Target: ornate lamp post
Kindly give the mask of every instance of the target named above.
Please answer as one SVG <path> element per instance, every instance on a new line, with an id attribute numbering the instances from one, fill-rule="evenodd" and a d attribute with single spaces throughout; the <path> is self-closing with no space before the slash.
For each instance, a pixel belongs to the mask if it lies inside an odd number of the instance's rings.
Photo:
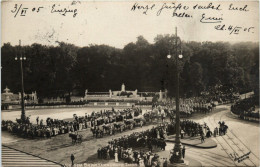
<path id="1" fill-rule="evenodd" d="M 175 50 L 176 62 L 176 69 L 177 67 L 176 74 L 177 77 L 176 82 L 176 120 L 176 130 L 175 145 L 173 149 L 173 151 L 171 151 L 171 157 L 170 159 L 171 163 L 182 163 L 184 162 L 182 158 L 181 144 L 180 137 L 180 119 L 179 102 L 179 76 L 178 63 L 178 59 L 183 57 L 182 54 L 178 54 L 178 48 L 177 44 L 178 40 L 177 33 L 177 27 L 175 27 L 175 31 L 176 37 L 175 42 L 176 46 Z M 168 54 L 170 55 L 167 55 L 167 58 L 170 59 L 172 58 L 172 55 Z"/>
<path id="2" fill-rule="evenodd" d="M 26 119 L 25 111 L 24 100 L 24 89 L 23 74 L 23 61 L 27 60 L 26 59 L 26 57 L 22 55 L 21 46 L 21 40 L 19 40 L 20 52 L 20 57 L 18 58 L 16 54 L 15 60 L 18 60 L 16 61 L 20 60 L 21 80 L 21 120 L 24 122 Z"/>

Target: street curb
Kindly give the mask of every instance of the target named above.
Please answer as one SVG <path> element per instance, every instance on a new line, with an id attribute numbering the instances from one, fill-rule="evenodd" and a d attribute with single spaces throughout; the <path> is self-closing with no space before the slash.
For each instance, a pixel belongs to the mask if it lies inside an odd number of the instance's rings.
<path id="1" fill-rule="evenodd" d="M 217 142 L 215 145 L 209 146 L 198 146 L 196 145 L 183 142 L 181 142 L 181 144 L 189 146 L 198 148 L 207 149 L 216 148 L 217 146 Z M 174 142 L 176 141 L 167 139 L 164 141 L 169 142 L 176 143 Z"/>

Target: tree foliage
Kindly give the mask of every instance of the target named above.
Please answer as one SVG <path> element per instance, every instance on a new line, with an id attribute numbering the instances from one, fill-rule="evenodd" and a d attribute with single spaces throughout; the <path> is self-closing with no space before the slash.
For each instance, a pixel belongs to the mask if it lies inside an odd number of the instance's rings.
<path id="1" fill-rule="evenodd" d="M 221 42 L 179 42 L 175 42 L 176 36 L 166 35 L 159 35 L 155 37 L 153 45 L 142 36 L 137 37 L 137 41 L 127 44 L 123 49 L 119 49 L 106 45 L 92 45 L 84 47 L 79 47 L 69 44 L 61 42 L 58 46 L 47 46 L 39 44 L 33 44 L 29 46 L 12 46 L 8 43 L 4 44 L 1 49 L 2 55 L 1 59 L 2 63 L 2 90 L 7 86 L 15 93 L 20 92 L 20 61 L 15 61 L 16 55 L 19 59 L 21 53 L 27 57 L 26 61 L 23 60 L 25 92 L 29 93 L 36 90 L 40 97 L 50 97 L 65 96 L 73 92 L 74 94 L 83 95 L 86 89 L 92 92 L 108 92 L 109 89 L 116 90 L 120 90 L 121 83 L 125 83 L 127 90 L 150 91 L 157 91 L 167 89 L 171 96 L 175 96 L 176 80 L 176 71 L 178 70 L 180 74 L 180 95 L 192 96 L 199 95 L 201 91 L 205 90 L 218 84 L 224 85 L 237 91 L 256 90 L 259 88 L 259 48 L 258 43 L 239 43 L 233 44 Z M 176 68 L 176 48 L 179 55 L 182 50 L 183 59 L 179 60 L 179 66 Z M 173 56 L 171 60 L 166 57 L 169 53 Z"/>

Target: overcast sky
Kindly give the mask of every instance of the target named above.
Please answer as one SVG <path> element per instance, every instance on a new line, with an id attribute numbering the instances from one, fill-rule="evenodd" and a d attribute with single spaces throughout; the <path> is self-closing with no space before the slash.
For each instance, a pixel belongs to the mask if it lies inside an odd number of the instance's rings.
<path id="1" fill-rule="evenodd" d="M 181 4 L 190 7 L 186 10 L 182 9 L 176 11 L 179 13 L 188 13 L 193 18 L 182 18 L 172 17 L 173 10 L 168 10 L 164 9 L 158 17 L 157 13 L 164 3 L 173 6 L 170 2 L 138 2 L 139 5 L 149 5 L 150 8 L 155 3 L 154 9 L 148 11 L 144 15 L 142 10 L 130 11 L 135 2 L 79 2 L 74 5 L 70 3 L 58 2 L 50 1 L 52 2 L 26 2 L 22 3 L 16 2 L 2 2 L 2 43 L 10 42 L 13 45 L 17 45 L 20 38 L 22 41 L 22 45 L 26 45 L 34 43 L 38 43 L 46 45 L 56 45 L 56 41 L 61 41 L 74 44 L 78 46 L 87 46 L 90 44 L 107 44 L 118 48 L 122 48 L 130 42 L 135 42 L 137 36 L 142 35 L 152 44 L 157 34 L 171 34 L 175 33 L 174 27 L 178 26 L 178 34 L 182 40 L 189 41 L 228 41 L 232 42 L 243 41 L 259 41 L 259 17 L 259 5 L 257 1 L 253 2 L 212 2 L 216 8 L 220 3 L 220 10 L 192 9 L 197 2 L 176 2 L 175 5 Z M 54 9 L 63 9 L 66 7 L 73 10 L 78 9 L 74 18 L 72 13 L 68 13 L 64 16 L 56 12 L 51 13 L 51 9 L 55 3 Z M 215 17 L 222 18 L 221 23 L 201 23 L 200 20 L 204 12 L 205 17 Z M 236 7 L 244 8 L 247 4 L 246 11 L 231 11 L 227 9 L 231 3 Z M 230 33 L 236 26 L 241 28 L 238 34 Z M 216 30 L 215 26 L 225 24 L 224 30 Z M 26 12 L 25 16 L 20 16 L 22 8 L 28 8 Z M 209 2 L 199 2 L 199 5 L 208 6 Z M 15 18 L 14 17 L 20 5 L 22 5 Z M 36 11 L 38 7 L 42 7 L 38 13 Z M 15 4 L 17 4 L 17 10 L 15 11 Z M 248 31 L 249 27 L 254 27 Z M 36 10 L 32 11 L 35 6 Z"/>

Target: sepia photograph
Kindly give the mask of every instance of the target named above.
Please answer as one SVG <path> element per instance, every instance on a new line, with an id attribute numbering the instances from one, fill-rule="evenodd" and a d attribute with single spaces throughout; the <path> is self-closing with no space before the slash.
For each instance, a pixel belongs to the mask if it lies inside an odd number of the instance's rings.
<path id="1" fill-rule="evenodd" d="M 132 167 L 184 167 L 188 166 L 201 167 L 232 167 L 241 166 L 256 167 L 260 166 L 259 89 L 259 0 L 247 1 L 191 1 L 187 0 L 175 1 L 139 1 L 129 0 L 125 1 L 57 0 L 1 0 L 1 7 L 1 167 L 85 167 L 89 166 Z"/>

